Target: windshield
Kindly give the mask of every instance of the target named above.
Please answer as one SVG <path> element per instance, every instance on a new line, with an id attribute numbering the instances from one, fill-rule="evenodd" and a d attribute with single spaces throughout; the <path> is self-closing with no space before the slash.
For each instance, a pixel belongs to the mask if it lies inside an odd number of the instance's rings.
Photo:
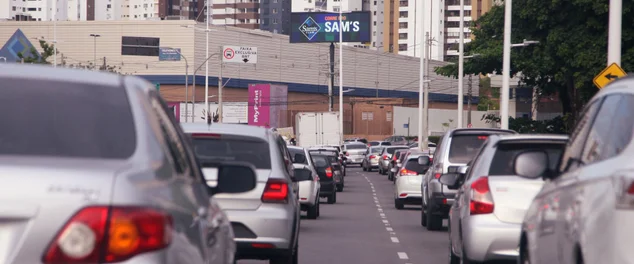
<path id="1" fill-rule="evenodd" d="M 452 163 L 467 163 L 472 160 L 488 137 L 488 135 L 457 135 L 452 137 L 451 141 L 451 145 L 449 149 L 449 161 Z"/>
<path id="2" fill-rule="evenodd" d="M 362 144 L 348 144 L 350 145 L 345 145 L 345 148 L 349 150 L 354 149 L 366 149 L 366 146 Z"/>
<path id="3" fill-rule="evenodd" d="M 311 171 L 307 169 L 294 169 L 294 176 L 297 181 L 308 181 L 312 180 L 311 173 Z"/>
<path id="4" fill-rule="evenodd" d="M 414 158 L 412 159 L 408 159 L 404 167 L 405 169 L 417 172 L 419 174 L 424 174 L 426 173 L 429 166 L 424 166 L 419 164 L 418 162 L 418 158 Z"/>
<path id="5" fill-rule="evenodd" d="M 400 147 L 398 148 L 387 148 L 386 150 L 388 154 L 392 154 L 396 152 L 398 150 L 407 149 L 407 147 Z"/>
<path id="6" fill-rule="evenodd" d="M 546 152 L 548 156 L 551 171 L 555 169 L 565 146 L 565 142 L 557 143 L 551 143 L 532 144 L 522 143 L 507 143 L 498 145 L 489 170 L 489 176 L 504 175 L 515 175 L 514 168 L 514 162 L 517 155 L 528 150 L 542 150 Z"/>
<path id="7" fill-rule="evenodd" d="M 271 162 L 268 143 L 259 139 L 248 137 L 214 138 L 203 138 L 193 137 L 192 143 L 193 143 L 195 154 L 202 161 L 237 161 L 250 163 L 258 169 L 271 169 Z"/>
<path id="8" fill-rule="evenodd" d="M 0 132 L 0 155 L 49 156 L 77 158 L 126 159 L 132 155 L 136 148 L 136 128 L 125 88 L 102 86 L 95 84 L 76 83 L 55 81 L 40 81 L 24 79 L 3 78 L 0 87 L 2 94 L 0 98 L 1 127 Z"/>
<path id="9" fill-rule="evenodd" d="M 310 155 L 312 156 L 312 160 L 315 167 L 316 168 L 325 168 L 330 167 L 330 163 L 326 156 L 318 155 Z"/>
<path id="10" fill-rule="evenodd" d="M 371 149 L 369 150 L 371 154 L 378 154 L 382 152 L 383 150 L 383 148 L 381 147 L 371 147 L 373 148 L 369 148 Z"/>

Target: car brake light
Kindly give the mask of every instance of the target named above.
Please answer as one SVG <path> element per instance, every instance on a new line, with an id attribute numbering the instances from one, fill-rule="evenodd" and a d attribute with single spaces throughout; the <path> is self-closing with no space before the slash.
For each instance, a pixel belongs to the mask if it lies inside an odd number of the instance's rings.
<path id="1" fill-rule="evenodd" d="M 405 169 L 401 169 L 400 174 L 402 176 L 414 176 L 419 175 L 414 171 L 413 171 Z"/>
<path id="2" fill-rule="evenodd" d="M 382 160 L 388 160 L 389 158 L 387 154 L 386 154 L 385 155 L 384 154 L 382 158 L 384 159 Z"/>
<path id="3" fill-rule="evenodd" d="M 190 135 L 192 136 L 190 137 L 195 138 L 203 138 L 220 139 L 221 137 L 221 135 L 220 134 L 204 133 L 194 133 Z"/>
<path id="4" fill-rule="evenodd" d="M 489 137 L 485 136 L 478 136 L 477 139 L 480 140 L 485 140 Z"/>
<path id="5" fill-rule="evenodd" d="M 326 176 L 329 178 L 331 178 L 333 176 L 333 172 L 331 167 L 329 167 L 325 169 Z"/>
<path id="6" fill-rule="evenodd" d="M 435 175 L 434 173 L 434 178 L 437 179 L 439 179 L 440 178 L 442 174 L 440 173 L 436 173 Z"/>
<path id="7" fill-rule="evenodd" d="M 172 220 L 169 215 L 153 208 L 96 206 L 84 208 L 72 217 L 61 230 L 49 246 L 42 260 L 45 264 L 62 263 L 106 263 L 121 262 L 141 253 L 158 250 L 166 247 L 171 243 Z"/>
<path id="8" fill-rule="evenodd" d="M 369 158 L 371 159 L 375 159 L 377 157 L 375 155 L 371 155 Z"/>
<path id="9" fill-rule="evenodd" d="M 288 199 L 288 184 L 285 180 L 279 179 L 268 179 L 266 186 L 261 198 L 262 202 L 269 203 L 286 203 Z"/>
<path id="10" fill-rule="evenodd" d="M 439 163 L 440 164 L 437 164 L 434 170 L 434 177 L 435 179 L 439 179 L 441 177 L 443 168 L 443 164 Z"/>
<path id="11" fill-rule="evenodd" d="M 493 213 L 494 209 L 494 203 L 489 186 L 488 177 L 484 176 L 478 179 L 471 184 L 471 190 L 470 215 L 487 214 Z"/>
<path id="12" fill-rule="evenodd" d="M 395 161 L 397 160 L 396 155 L 393 155 L 392 160 Z"/>

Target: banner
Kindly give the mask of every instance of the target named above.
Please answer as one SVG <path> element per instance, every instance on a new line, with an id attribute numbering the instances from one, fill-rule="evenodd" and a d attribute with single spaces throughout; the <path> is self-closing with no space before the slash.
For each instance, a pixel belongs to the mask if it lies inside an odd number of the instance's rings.
<path id="1" fill-rule="evenodd" d="M 339 32 L 340 28 L 339 19 L 339 14 L 335 13 L 319 12 L 301 12 L 299 13 L 291 13 L 291 26 L 290 43 L 305 43 L 328 42 L 339 42 Z M 372 22 L 370 12 L 362 11 L 357 12 L 343 13 L 341 19 L 341 25 L 343 42 L 371 42 L 371 24 Z"/>
<path id="2" fill-rule="evenodd" d="M 248 114 L 248 124 L 256 126 L 270 127 L 270 91 L 271 87 L 270 84 L 250 84 L 249 87 Z"/>

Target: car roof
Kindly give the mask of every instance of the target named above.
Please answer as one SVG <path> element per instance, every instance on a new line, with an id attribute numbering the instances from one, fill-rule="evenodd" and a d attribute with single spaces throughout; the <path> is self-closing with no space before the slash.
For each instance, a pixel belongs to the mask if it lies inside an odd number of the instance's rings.
<path id="1" fill-rule="evenodd" d="M 360 142 L 345 142 L 344 145 L 361 145 L 365 146 L 367 144 Z"/>
<path id="2" fill-rule="evenodd" d="M 98 85 L 106 87 L 121 88 L 123 85 L 124 78 L 128 78 L 138 80 L 142 80 L 138 77 L 132 76 L 125 76 L 106 72 L 66 68 L 61 67 L 57 68 L 51 67 L 50 65 L 34 64 L 4 63 L 0 63 L 0 78 L 12 78 L 34 80 L 44 80 L 57 82 L 76 83 L 84 83 L 94 85 Z M 144 88 L 148 87 L 140 87 Z"/>
<path id="3" fill-rule="evenodd" d="M 516 131 L 503 129 L 489 128 L 458 128 L 460 129 L 455 129 L 451 130 L 450 135 L 452 136 L 459 135 L 463 135 L 486 134 L 518 134 Z"/>
<path id="4" fill-rule="evenodd" d="M 390 146 L 385 146 L 383 147 L 387 149 L 390 148 L 399 148 L 406 149 L 410 148 L 406 145 L 388 145 Z"/>
<path id="5" fill-rule="evenodd" d="M 265 128 L 254 126 L 247 126 L 240 124 L 234 124 L 214 123 L 210 125 L 206 123 L 181 123 L 181 127 L 182 127 L 185 133 L 207 133 L 228 134 L 241 136 L 245 136 L 256 137 L 265 140 L 269 138 L 270 133 L 275 133 L 270 130 Z"/>
<path id="6" fill-rule="evenodd" d="M 570 138 L 566 135 L 550 134 L 516 134 L 514 135 L 491 135 L 488 140 L 497 143 L 503 142 L 522 141 L 532 142 L 537 141 L 558 141 L 565 142 Z"/>
<path id="7" fill-rule="evenodd" d="M 294 150 L 298 150 L 305 151 L 306 149 L 302 147 L 294 146 L 290 145 L 286 147 L 290 150 L 292 149 Z"/>

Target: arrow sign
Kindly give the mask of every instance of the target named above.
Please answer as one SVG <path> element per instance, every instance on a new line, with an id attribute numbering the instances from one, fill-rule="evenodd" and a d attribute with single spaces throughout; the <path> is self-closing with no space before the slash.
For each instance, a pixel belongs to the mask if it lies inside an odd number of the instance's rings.
<path id="1" fill-rule="evenodd" d="M 246 63 L 249 61 L 246 57 L 244 60 L 243 58 L 243 62 Z"/>
<path id="2" fill-rule="evenodd" d="M 617 64 L 613 63 L 607 67 L 593 79 L 594 84 L 600 89 L 604 88 L 606 86 L 613 81 L 627 75 L 625 71 Z"/>

